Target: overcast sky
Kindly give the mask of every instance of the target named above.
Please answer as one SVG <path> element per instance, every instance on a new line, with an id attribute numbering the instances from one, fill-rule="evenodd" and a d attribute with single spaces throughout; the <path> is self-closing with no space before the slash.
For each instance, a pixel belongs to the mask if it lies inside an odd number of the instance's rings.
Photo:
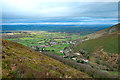
<path id="1" fill-rule="evenodd" d="M 67 1 L 63 0 L 59 1 L 53 0 L 2 0 L 1 4 L 2 6 L 2 15 L 3 23 L 5 24 L 9 23 L 10 25 L 11 23 L 18 24 L 18 23 L 20 24 L 24 23 L 29 24 L 29 23 L 46 24 L 60 24 L 58 23 L 65 24 L 85 24 L 102 24 L 100 23 L 107 24 L 115 24 L 117 23 L 118 13 L 118 4 L 117 0 L 111 0 L 111 2 L 107 1 L 108 2 L 92 1 L 93 2 L 89 1 L 85 2 L 76 0 L 73 1 L 73 0 L 70 1 L 66 0 Z"/>

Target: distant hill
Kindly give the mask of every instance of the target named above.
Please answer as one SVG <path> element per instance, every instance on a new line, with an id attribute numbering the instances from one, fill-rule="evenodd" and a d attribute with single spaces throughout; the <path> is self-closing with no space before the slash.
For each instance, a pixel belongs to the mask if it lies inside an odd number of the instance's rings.
<path id="1" fill-rule="evenodd" d="M 46 56 L 27 47 L 22 45 L 22 44 L 17 43 L 6 40 L 2 40 L 2 49 L 3 47 L 2 54 L 2 74 L 3 78 L 88 78 L 90 77 L 86 74 L 68 66 L 58 61 Z"/>
<path id="2" fill-rule="evenodd" d="M 89 34 L 97 31 L 100 30 L 110 27 L 112 25 L 2 25 L 2 29 L 3 33 L 8 33 L 12 31 L 42 31 L 55 32 L 59 32 L 74 33 L 78 33 L 82 35 L 87 34 Z"/>
<path id="3" fill-rule="evenodd" d="M 119 28 L 120 24 L 117 24 L 109 28 L 96 32 L 96 34 L 102 33 L 100 34 L 107 34 L 105 35 L 110 34 L 119 30 Z"/>

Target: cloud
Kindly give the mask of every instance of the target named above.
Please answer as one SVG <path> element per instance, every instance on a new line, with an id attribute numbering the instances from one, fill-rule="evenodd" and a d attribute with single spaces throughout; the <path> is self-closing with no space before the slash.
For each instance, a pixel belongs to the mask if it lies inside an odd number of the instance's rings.
<path id="1" fill-rule="evenodd" d="M 4 23 L 1 25 L 88 25 L 101 24 L 118 24 L 115 22 L 110 22 L 112 23 L 108 22 L 103 23 L 97 22 L 86 22 L 88 23 L 82 22 L 61 22 L 51 23 L 53 22 L 47 23 L 48 22 L 44 23 Z"/>
<path id="2" fill-rule="evenodd" d="M 34 23 L 33 21 L 29 22 L 27 21 L 29 20 L 20 19 L 17 23 L 16 20 L 12 20 L 11 22 L 4 23 L 1 25 L 84 25 L 99 24 L 117 24 L 118 23 L 118 19 L 116 18 L 103 18 L 105 19 L 101 18 L 93 18 L 87 17 L 83 18 L 85 17 L 80 18 L 79 16 L 79 20 L 78 18 L 70 18 L 72 19 L 69 19 L 73 21 L 68 21 L 68 19 L 62 21 L 60 20 L 53 22 L 54 21 L 49 21 L 47 18 L 47 21 L 45 21 L 39 22 L 39 18 L 37 22 L 37 19 Z M 75 21 L 74 19 L 78 19 L 78 20 Z"/>
<path id="3" fill-rule="evenodd" d="M 115 0 L 112 2 L 114 0 L 104 0 L 105 1 L 109 1 L 108 2 L 104 2 L 99 0 L 73 0 L 53 0 L 2 0 L 1 4 L 2 6 L 2 15 L 3 23 L 16 23 L 22 23 L 26 24 L 30 23 L 39 23 L 39 24 L 47 22 L 46 23 L 54 24 L 59 23 L 66 24 L 67 21 L 68 23 L 67 24 L 71 24 L 71 22 L 75 22 L 72 24 L 90 24 L 92 23 L 97 24 L 105 22 L 105 24 L 108 23 L 110 23 L 110 21 L 113 23 L 117 23 L 117 20 L 109 20 L 112 19 L 116 19 L 118 16 L 118 5 L 117 0 Z"/>

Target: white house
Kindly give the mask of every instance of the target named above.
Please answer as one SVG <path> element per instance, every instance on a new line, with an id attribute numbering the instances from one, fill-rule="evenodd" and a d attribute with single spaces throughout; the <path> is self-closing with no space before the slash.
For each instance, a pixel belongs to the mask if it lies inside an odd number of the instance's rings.
<path id="1" fill-rule="evenodd" d="M 82 60 L 87 63 L 89 61 L 84 59 Z"/>
<path id="2" fill-rule="evenodd" d="M 59 51 L 62 53 L 63 53 L 63 50 Z"/>
<path id="3" fill-rule="evenodd" d="M 77 58 L 75 57 L 71 58 L 74 60 L 77 60 Z"/>
<path id="4" fill-rule="evenodd" d="M 79 53 L 72 53 L 78 56 L 81 54 Z"/>
<path id="5" fill-rule="evenodd" d="M 72 51 L 72 49 L 69 50 Z"/>

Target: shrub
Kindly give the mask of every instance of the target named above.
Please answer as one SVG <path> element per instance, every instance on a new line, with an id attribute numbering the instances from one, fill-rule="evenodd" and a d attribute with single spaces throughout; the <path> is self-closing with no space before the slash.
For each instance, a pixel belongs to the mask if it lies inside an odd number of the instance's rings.
<path id="1" fill-rule="evenodd" d="M 69 59 L 65 58 L 64 58 L 59 55 L 48 53 L 43 53 L 46 55 L 60 61 L 67 65 L 68 65 L 72 67 L 73 67 L 78 70 L 86 73 L 95 78 L 100 77 L 98 78 L 102 78 L 105 77 L 103 78 L 109 77 L 107 78 L 111 77 L 108 73 L 99 71 L 99 70 L 94 69 L 90 66 L 86 64 L 84 64 L 78 63 Z M 78 59 L 78 61 L 79 61 L 79 60 Z"/>

